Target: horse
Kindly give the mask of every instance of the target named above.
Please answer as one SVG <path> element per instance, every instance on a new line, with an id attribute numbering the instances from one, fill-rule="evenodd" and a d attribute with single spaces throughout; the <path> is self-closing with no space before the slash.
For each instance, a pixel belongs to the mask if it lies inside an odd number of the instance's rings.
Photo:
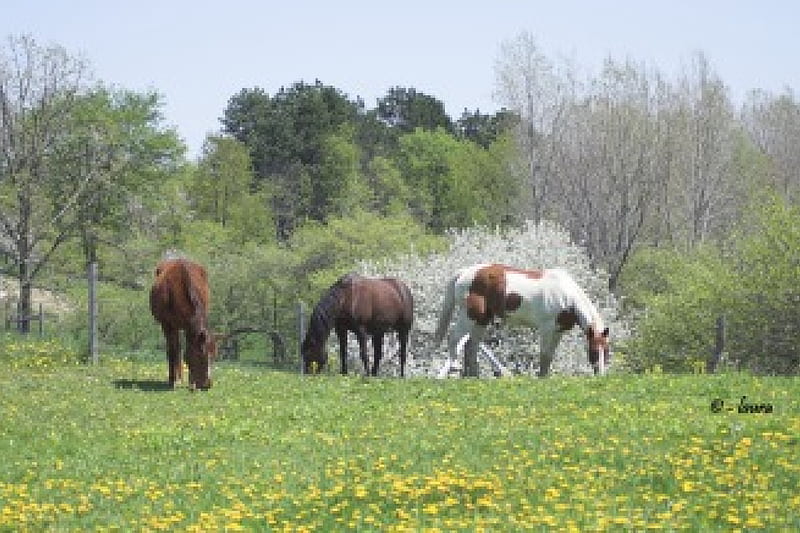
<path id="1" fill-rule="evenodd" d="M 595 374 L 603 375 L 610 361 L 609 331 L 595 305 L 567 272 L 560 269 L 526 270 L 500 264 L 477 264 L 462 269 L 448 281 L 434 339 L 437 345 L 442 341 L 449 327 L 453 313 L 458 307 L 455 325 L 448 338 L 449 354 L 448 367 L 461 350 L 465 350 L 463 371 L 465 375 L 477 376 L 477 350 L 488 325 L 496 321 L 535 328 L 539 331 L 541 352 L 539 376 L 544 377 L 549 374 L 551 362 L 563 333 L 578 325 L 586 337 L 588 358 Z"/>
<path id="2" fill-rule="evenodd" d="M 155 272 L 155 278 L 150 294 L 150 309 L 155 320 L 160 323 L 166 342 L 170 387 L 174 388 L 175 382 L 182 379 L 182 367 L 179 332 L 184 329 L 186 345 L 185 360 L 189 369 L 189 385 L 192 390 L 196 388 L 205 390 L 211 387 L 210 364 L 216 354 L 216 339 L 210 332 L 208 326 L 209 293 L 207 272 L 203 266 L 185 259 L 168 259 L 158 263 Z"/>
<path id="3" fill-rule="evenodd" d="M 383 336 L 390 331 L 396 331 L 399 339 L 400 376 L 404 377 L 409 332 L 413 321 L 413 297 L 408 287 L 400 280 L 393 278 L 370 278 L 351 273 L 338 279 L 321 298 L 313 310 L 306 335 L 301 346 L 305 373 L 321 370 L 328 361 L 324 346 L 332 328 L 339 339 L 341 370 L 342 375 L 347 374 L 347 359 L 346 354 L 347 334 L 350 330 L 356 335 L 365 374 L 377 375 L 382 353 Z M 370 371 L 366 347 L 366 335 L 371 336 L 374 353 L 373 365 Z"/>

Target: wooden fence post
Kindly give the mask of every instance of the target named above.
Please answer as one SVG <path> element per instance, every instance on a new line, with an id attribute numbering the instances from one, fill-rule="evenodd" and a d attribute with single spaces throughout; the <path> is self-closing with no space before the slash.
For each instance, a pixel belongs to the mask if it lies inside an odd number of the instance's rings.
<path id="1" fill-rule="evenodd" d="M 716 332 L 715 345 L 710 358 L 708 359 L 706 369 L 708 373 L 715 373 L 720 362 L 721 362 L 722 354 L 724 350 L 725 340 L 725 318 L 723 314 L 717 318 L 715 330 Z"/>
<path id="2" fill-rule="evenodd" d="M 300 369 L 300 373 L 303 374 L 304 373 L 304 369 L 302 353 L 302 343 L 305 336 L 305 314 L 304 305 L 302 301 L 298 301 L 297 311 L 298 329 L 298 356 Z"/>
<path id="3" fill-rule="evenodd" d="M 98 364 L 97 337 L 97 295 L 96 291 L 97 275 L 97 266 L 96 262 L 90 262 L 88 266 L 88 320 L 89 324 L 88 341 L 89 360 L 94 364 Z"/>

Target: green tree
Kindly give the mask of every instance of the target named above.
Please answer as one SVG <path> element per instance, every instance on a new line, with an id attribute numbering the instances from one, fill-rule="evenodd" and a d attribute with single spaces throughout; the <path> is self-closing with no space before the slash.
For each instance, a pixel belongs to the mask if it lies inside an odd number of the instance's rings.
<path id="1" fill-rule="evenodd" d="M 636 336 L 625 349 L 632 354 L 629 362 L 634 369 L 641 370 L 657 365 L 666 370 L 688 371 L 694 363 L 702 363 L 708 359 L 714 346 L 717 319 L 724 316 L 726 325 L 726 357 L 738 367 L 758 372 L 789 374 L 798 372 L 800 365 L 796 344 L 800 333 L 799 292 L 796 281 L 800 275 L 800 209 L 775 196 L 760 193 L 751 200 L 750 215 L 743 219 L 723 248 L 708 244 L 696 247 L 688 255 L 684 252 L 646 249 L 637 252 L 625 270 L 622 285 L 640 311 Z"/>
<path id="2" fill-rule="evenodd" d="M 231 98 L 222 118 L 224 131 L 245 144 L 249 148 L 257 180 L 268 185 L 273 194 L 273 208 L 279 238 L 286 239 L 298 223 L 307 217 L 319 221 L 325 212 L 314 199 L 304 198 L 303 194 L 317 187 L 312 183 L 319 178 L 319 168 L 327 158 L 326 149 L 331 147 L 330 136 L 339 133 L 342 125 L 356 122 L 361 110 L 360 103 L 350 101 L 341 91 L 317 81 L 312 85 L 300 82 L 287 89 L 283 88 L 271 98 L 260 89 L 244 90 Z"/>
<path id="3" fill-rule="evenodd" d="M 175 131 L 162 125 L 161 98 L 156 92 L 142 93 L 98 87 L 79 99 L 67 125 L 68 133 L 59 144 L 50 163 L 57 169 L 52 173 L 55 185 L 68 191 L 72 182 L 88 180 L 92 183 L 80 199 L 80 208 L 75 210 L 74 221 L 78 228 L 86 263 L 97 261 L 99 246 L 115 248 L 130 235 L 133 228 L 130 217 L 142 205 L 143 197 L 151 194 L 152 184 L 160 182 L 176 171 L 182 162 L 185 149 Z"/>
<path id="4" fill-rule="evenodd" d="M 452 121 L 445 111 L 444 104 L 440 101 L 413 88 L 394 87 L 388 91 L 387 95 L 379 99 L 377 109 L 378 117 L 387 124 L 406 133 L 412 132 L 416 129 L 435 130 L 440 127 L 451 134 L 454 130 Z"/>
<path id="5" fill-rule="evenodd" d="M 353 140 L 354 130 L 352 126 L 346 124 L 330 135 L 323 142 L 322 160 L 313 173 L 310 210 L 309 215 L 314 220 L 325 220 L 332 215 L 343 216 L 357 209 L 367 207 L 369 203 L 370 193 L 361 173 L 360 158 L 360 150 Z"/>
<path id="6" fill-rule="evenodd" d="M 428 235 L 423 226 L 407 215 L 400 215 L 383 217 L 365 210 L 357 210 L 342 217 L 332 217 L 325 223 L 311 221 L 299 228 L 293 235 L 288 244 L 294 258 L 293 275 L 299 295 L 307 302 L 315 302 L 323 290 L 345 272 L 355 269 L 358 262 L 364 260 L 376 260 L 412 252 L 423 253 L 437 249 L 441 244 L 440 238 Z"/>
<path id="7" fill-rule="evenodd" d="M 271 241 L 274 234 L 274 225 L 268 195 L 258 188 L 254 182 L 249 152 L 246 146 L 233 138 L 221 136 L 209 136 L 205 142 L 190 195 L 198 216 L 229 228 L 237 235 L 236 240 L 241 243 L 246 241 L 265 242 Z"/>
<path id="8" fill-rule="evenodd" d="M 474 142 L 483 148 L 487 149 L 504 134 L 512 130 L 519 125 L 520 119 L 517 114 L 504 109 L 492 115 L 488 114 L 482 114 L 477 108 L 473 113 L 465 108 L 455 126 L 456 131 L 459 137 Z"/>
<path id="9" fill-rule="evenodd" d="M 32 282 L 53 253 L 68 237 L 72 228 L 60 224 L 74 210 L 90 185 L 91 177 L 73 182 L 69 190 L 55 198 L 52 192 L 54 166 L 49 164 L 48 158 L 65 134 L 65 126 L 80 94 L 84 92 L 86 65 L 70 56 L 61 46 L 42 47 L 30 36 L 9 38 L 7 49 L 0 49 L 0 164 L 0 225 L 3 237 L 2 245 L 11 261 L 20 287 L 19 309 L 23 317 L 30 316 Z M 29 331 L 28 321 L 20 322 L 21 331 Z"/>
<path id="10" fill-rule="evenodd" d="M 411 189 L 406 183 L 396 163 L 390 158 L 378 156 L 370 160 L 366 171 L 366 179 L 372 192 L 372 200 L 368 210 L 384 215 L 397 215 L 406 213 L 412 196 Z"/>
<path id="11" fill-rule="evenodd" d="M 400 138 L 397 160 L 398 167 L 410 191 L 409 208 L 414 216 L 432 230 L 440 232 L 448 228 L 467 227 L 476 224 L 496 224 L 517 222 L 520 211 L 521 181 L 509 166 L 515 145 L 511 137 L 503 137 L 486 149 L 470 141 L 460 140 L 443 130 L 429 131 L 419 129 Z"/>
<path id="12" fill-rule="evenodd" d="M 755 197 L 750 212 L 734 235 L 733 264 L 737 266 L 733 283 L 736 288 L 736 304 L 727 311 L 730 352 L 741 365 L 760 372 L 797 373 L 800 369 L 800 353 L 797 348 L 797 341 L 800 336 L 800 291 L 797 281 L 800 277 L 800 207 L 791 204 L 781 197 L 770 193 L 764 193 Z"/>

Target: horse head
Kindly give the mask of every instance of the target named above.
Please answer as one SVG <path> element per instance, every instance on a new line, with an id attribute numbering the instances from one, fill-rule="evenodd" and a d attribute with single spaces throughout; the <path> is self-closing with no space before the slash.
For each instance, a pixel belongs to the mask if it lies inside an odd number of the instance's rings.
<path id="1" fill-rule="evenodd" d="M 303 360 L 304 373 L 309 374 L 313 374 L 321 372 L 323 368 L 327 363 L 327 354 L 324 348 L 324 343 L 317 342 L 311 339 L 307 336 L 304 340 L 301 346 L 301 352 Z"/>
<path id="2" fill-rule="evenodd" d="M 590 325 L 586 328 L 585 333 L 587 340 L 587 346 L 588 358 L 595 374 L 603 374 L 610 363 L 609 334 L 609 329 L 606 327 L 601 330 L 594 325 Z"/>
<path id="3" fill-rule="evenodd" d="M 205 328 L 201 328 L 194 334 L 190 340 L 187 352 L 187 363 L 189 367 L 189 384 L 192 389 L 208 390 L 212 385 L 211 374 L 211 367 L 217 353 L 217 338 Z"/>

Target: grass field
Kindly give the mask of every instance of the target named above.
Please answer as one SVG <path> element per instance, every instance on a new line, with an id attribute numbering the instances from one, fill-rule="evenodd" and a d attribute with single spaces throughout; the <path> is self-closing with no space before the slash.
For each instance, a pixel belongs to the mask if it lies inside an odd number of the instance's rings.
<path id="1" fill-rule="evenodd" d="M 373 379 L 327 375 L 307 377 L 270 371 L 255 365 L 220 364 L 215 370 L 215 386 L 206 393 L 164 389 L 166 363 L 111 361 L 89 367 L 54 361 L 58 347 L 29 346 L 0 358 L 0 530 L 175 530 L 179 531 L 250 530 L 298 531 L 371 530 L 395 531 L 562 530 L 800 530 L 800 378 L 760 378 L 737 374 L 716 376 L 614 375 L 602 379 L 561 377 L 471 380 Z M 742 395 L 748 404 L 768 404 L 772 413 L 738 413 Z M 712 413 L 711 402 L 722 398 L 722 412 Z"/>

